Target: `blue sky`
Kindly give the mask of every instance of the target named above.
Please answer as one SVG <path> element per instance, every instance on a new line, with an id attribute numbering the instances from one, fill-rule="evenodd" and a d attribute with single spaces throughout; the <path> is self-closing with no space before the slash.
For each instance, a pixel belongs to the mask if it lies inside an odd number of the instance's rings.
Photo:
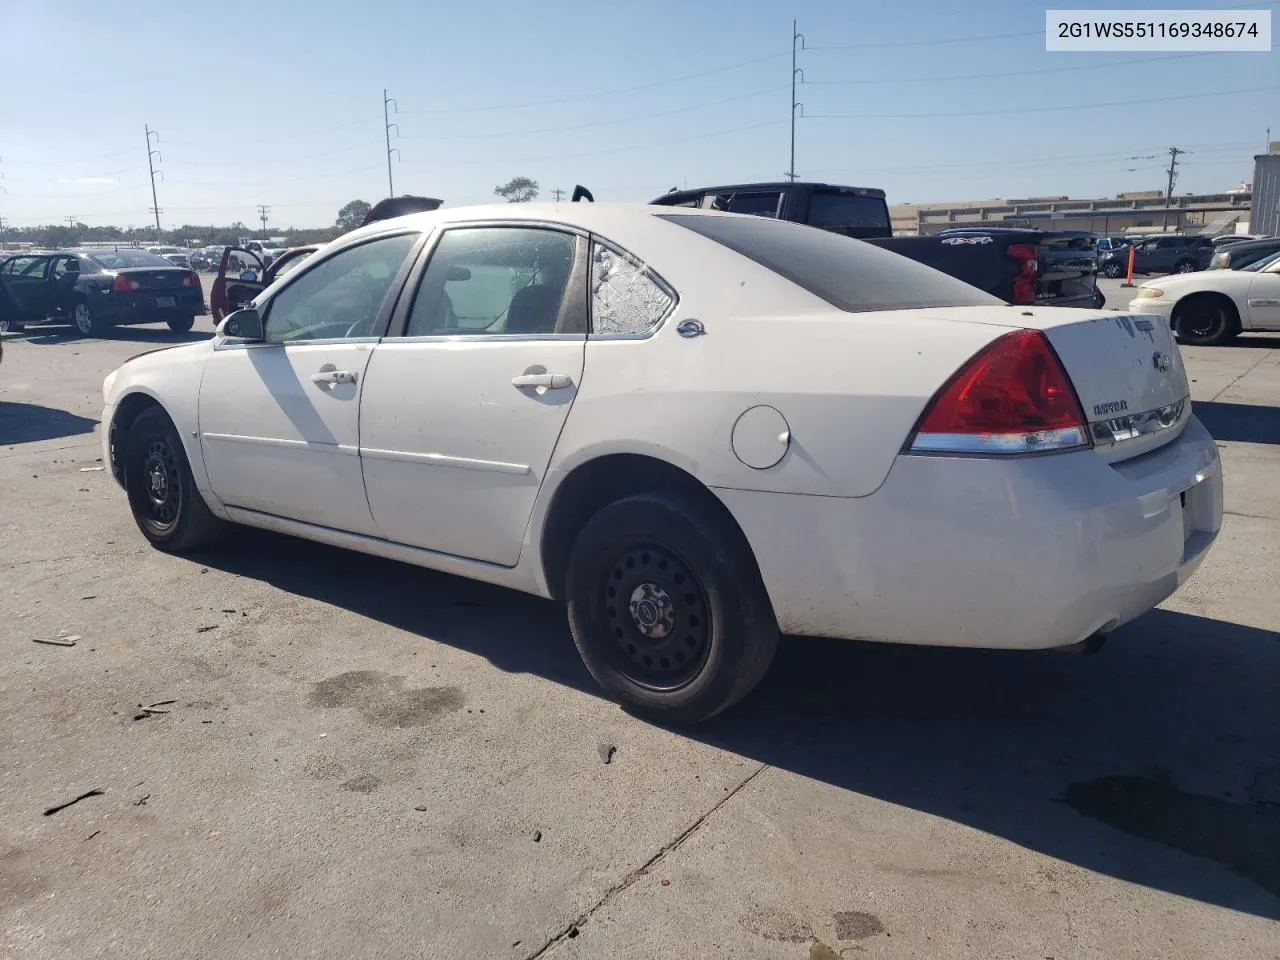
<path id="1" fill-rule="evenodd" d="M 387 195 L 381 100 L 383 86 L 398 101 L 394 190 L 442 197 L 450 206 L 491 200 L 493 187 L 517 175 L 533 177 L 544 191 L 586 183 L 599 200 L 648 200 L 675 185 L 781 178 L 788 164 L 789 35 L 793 16 L 804 35 L 796 168 L 801 177 L 885 188 L 892 203 L 1058 194 L 1081 196 L 1163 188 L 1168 146 L 1187 148 L 1176 192 L 1222 190 L 1248 179 L 1269 125 L 1280 140 L 1280 54 L 1046 53 L 1043 3 L 1020 0 L 798 0 L 789 4 L 720 0 L 581 3 L 283 0 L 223 5 L 161 0 L 123 2 L 0 0 L 5 70 L 0 85 L 0 215 L 13 225 L 61 222 L 144 224 L 151 220 L 144 124 L 158 131 L 162 224 L 256 222 L 257 204 L 270 204 L 273 225 L 327 225 L 350 198 L 375 201 Z M 1128 8 L 1225 8 L 1242 4 L 1137 0 Z M 1088 9 L 1121 5 L 1061 0 L 1054 8 Z"/>

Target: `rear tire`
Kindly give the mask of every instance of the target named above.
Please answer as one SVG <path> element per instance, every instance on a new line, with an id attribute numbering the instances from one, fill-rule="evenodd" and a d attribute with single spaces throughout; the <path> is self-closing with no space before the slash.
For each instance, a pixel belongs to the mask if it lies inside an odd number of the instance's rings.
<path id="1" fill-rule="evenodd" d="M 175 333 L 185 333 L 191 331 L 195 321 L 195 316 L 185 316 L 170 319 L 166 321 L 170 330 Z"/>
<path id="2" fill-rule="evenodd" d="M 1102 272 L 1105 276 L 1112 279 L 1121 277 L 1124 272 L 1122 268 L 1118 263 L 1113 262 L 1109 262 L 1104 265 Z"/>
<path id="3" fill-rule="evenodd" d="M 631 712 L 662 724 L 694 724 L 717 714 L 747 695 L 762 679 L 772 661 L 779 638 L 778 626 L 759 572 L 743 535 L 726 517 L 687 493 L 655 492 L 628 497 L 605 506 L 584 525 L 572 549 L 566 579 L 569 619 L 574 641 L 589 671 L 607 692 Z"/>
<path id="4" fill-rule="evenodd" d="M 104 336 L 108 326 L 98 317 L 84 300 L 77 300 L 74 306 L 72 319 L 73 325 L 78 334 L 82 336 L 89 336 L 100 337 Z"/>
<path id="5" fill-rule="evenodd" d="M 176 554 L 187 552 L 214 543 L 225 531 L 226 523 L 213 515 L 196 487 L 178 432 L 164 411 L 153 406 L 139 414 L 133 422 L 127 436 L 123 469 L 124 483 L 135 520 L 144 537 L 157 549 Z"/>
<path id="6" fill-rule="evenodd" d="M 1179 343 L 1201 346 L 1215 346 L 1224 344 L 1240 333 L 1240 323 L 1236 312 L 1228 303 L 1218 296 L 1192 296 L 1177 305 L 1172 314 L 1175 337 Z"/>

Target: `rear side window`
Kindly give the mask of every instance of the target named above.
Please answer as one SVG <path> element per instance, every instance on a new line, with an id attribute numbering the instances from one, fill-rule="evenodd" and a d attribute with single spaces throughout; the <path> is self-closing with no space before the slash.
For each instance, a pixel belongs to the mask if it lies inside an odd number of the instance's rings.
<path id="1" fill-rule="evenodd" d="M 674 305 L 675 299 L 642 264 L 594 240 L 592 246 L 590 283 L 591 289 L 591 331 L 596 334 L 644 334 L 658 325 Z"/>
<path id="2" fill-rule="evenodd" d="M 751 193 L 735 192 L 726 197 L 720 196 L 721 204 L 717 204 L 717 209 L 724 209 L 730 212 L 773 218 L 778 217 L 782 198 L 781 192 L 763 192 Z"/>
<path id="3" fill-rule="evenodd" d="M 812 194 L 808 219 L 809 225 L 853 236 L 866 236 L 874 232 L 879 235 L 889 235 L 890 223 L 886 203 L 881 198 L 819 190 Z"/>
<path id="4" fill-rule="evenodd" d="M 659 217 L 726 247 L 781 276 L 843 311 L 854 312 L 926 308 L 931 307 L 1004 305 L 1004 301 L 944 273 L 863 241 L 788 222 L 749 218 L 663 214 Z"/>

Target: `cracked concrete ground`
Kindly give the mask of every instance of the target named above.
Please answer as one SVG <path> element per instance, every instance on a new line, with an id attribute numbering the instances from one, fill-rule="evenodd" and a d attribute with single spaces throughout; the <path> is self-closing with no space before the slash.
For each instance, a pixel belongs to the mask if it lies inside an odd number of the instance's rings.
<path id="1" fill-rule="evenodd" d="M 1280 337 L 1254 336 L 1228 348 L 1185 350 L 1199 412 L 1221 442 L 1229 510 L 1220 540 L 1199 574 L 1161 609 L 1126 627 L 1095 657 L 915 649 L 788 639 L 766 684 L 740 708 L 692 732 L 668 732 L 634 720 L 600 697 L 577 658 L 557 605 L 334 549 L 248 532 L 214 554 L 181 560 L 146 549 L 98 456 L 100 378 L 124 358 L 173 338 L 164 330 L 137 327 L 106 341 L 74 340 L 52 331 L 7 337 L 0 372 L 0 732 L 0 958 L 203 957 L 803 958 L 808 956 L 1276 959 L 1280 917 Z M 81 638 L 71 648 L 32 643 L 61 635 Z M 46 817 L 43 811 L 93 790 L 102 790 Z"/>

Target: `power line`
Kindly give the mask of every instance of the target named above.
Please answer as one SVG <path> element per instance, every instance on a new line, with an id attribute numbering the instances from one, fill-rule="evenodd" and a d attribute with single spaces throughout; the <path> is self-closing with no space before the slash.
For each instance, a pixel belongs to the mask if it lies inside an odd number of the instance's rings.
<path id="1" fill-rule="evenodd" d="M 430 114 L 469 113 L 524 109 L 540 106 L 556 105 L 609 96 L 689 81 L 779 59 L 784 54 L 773 54 L 766 56 L 738 62 L 724 66 L 681 76 L 624 87 L 552 99 L 478 106 L 464 106 L 423 110 L 401 111 L 405 114 Z"/>
<path id="2" fill-rule="evenodd" d="M 484 165 L 543 162 L 557 160 L 582 158 L 634 152 L 698 141 L 731 134 L 770 127 L 774 127 L 784 124 L 785 120 L 773 120 L 720 130 L 688 137 L 664 141 L 656 141 L 596 151 L 532 157 L 504 158 L 487 157 L 483 158 L 422 161 L 408 160 L 404 163 L 418 163 L 476 165 Z"/>
<path id="3" fill-rule="evenodd" d="M 1131 59 L 1099 64 L 1083 64 L 1034 70 L 942 76 L 904 77 L 883 77 L 879 78 L 802 81 L 806 86 L 877 85 L 907 83 L 951 82 L 968 80 L 1006 78 L 1083 71 L 1089 71 L 1136 64 L 1143 64 L 1215 55 L 1213 52 L 1198 52 L 1156 57 Z"/>
<path id="4" fill-rule="evenodd" d="M 1044 36 L 1044 29 L 1014 33 L 925 40 L 864 43 L 845 45 L 828 45 L 805 48 L 811 51 L 823 51 L 912 47 L 964 43 L 1038 36 Z"/>
<path id="5" fill-rule="evenodd" d="M 1121 106 L 1141 105 L 1236 95 L 1250 93 L 1276 91 L 1280 87 L 1268 86 L 1207 93 L 1201 93 L 1154 98 L 1091 103 L 1074 105 L 1057 105 L 1042 107 L 1020 108 L 984 111 L 953 111 L 905 114 L 825 114 L 803 115 L 808 119 L 894 120 L 1005 115 L 1053 112 Z"/>
<path id="6" fill-rule="evenodd" d="M 491 132 L 471 134 L 451 134 L 402 137 L 402 139 L 413 141 L 445 141 L 501 138 L 556 133 L 627 123 L 689 112 L 774 93 L 787 89 L 784 85 L 734 95 L 716 100 L 659 111 L 586 123 L 529 130 Z"/>

